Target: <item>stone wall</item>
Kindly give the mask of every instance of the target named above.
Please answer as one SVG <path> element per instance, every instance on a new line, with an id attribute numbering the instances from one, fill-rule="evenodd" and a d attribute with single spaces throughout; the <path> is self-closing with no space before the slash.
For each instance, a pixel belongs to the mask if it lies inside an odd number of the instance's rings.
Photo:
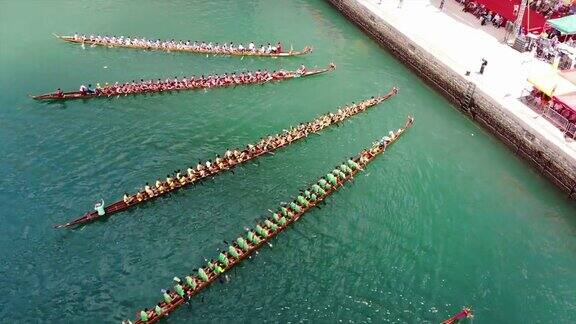
<path id="1" fill-rule="evenodd" d="M 334 7 L 371 37 L 415 72 L 425 81 L 439 91 L 462 112 L 484 127 L 497 137 L 516 154 L 525 160 L 553 182 L 558 187 L 572 198 L 576 200 L 576 165 L 568 155 L 556 146 L 538 134 L 531 131 L 529 127 L 485 93 L 478 89 L 463 76 L 457 73 L 396 29 L 391 25 L 354 0 L 326 0 Z M 474 89 L 472 100 L 465 104 L 466 92 Z"/>

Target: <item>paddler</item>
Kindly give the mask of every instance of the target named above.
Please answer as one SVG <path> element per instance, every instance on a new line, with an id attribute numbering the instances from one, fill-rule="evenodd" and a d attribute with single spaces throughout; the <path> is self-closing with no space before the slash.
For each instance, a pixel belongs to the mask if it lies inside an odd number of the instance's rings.
<path id="1" fill-rule="evenodd" d="M 172 301 L 172 297 L 170 295 L 170 290 L 166 290 L 163 294 L 163 296 L 165 303 L 170 304 L 171 304 Z"/>
<path id="2" fill-rule="evenodd" d="M 352 169 L 347 166 L 347 165 L 343 163 L 339 166 L 339 170 L 345 173 L 352 173 Z"/>
<path id="3" fill-rule="evenodd" d="M 220 254 L 218 256 L 218 261 L 225 267 L 227 267 L 229 263 L 228 257 L 226 256 L 225 252 L 220 252 Z"/>
<path id="4" fill-rule="evenodd" d="M 222 274 L 223 272 L 224 274 L 224 269 L 217 264 L 215 266 L 214 272 L 218 275 Z"/>
<path id="5" fill-rule="evenodd" d="M 337 184 L 337 180 L 335 176 L 333 174 L 329 173 L 326 176 L 326 178 L 331 185 L 335 186 Z"/>
<path id="6" fill-rule="evenodd" d="M 282 43 L 280 42 L 278 42 L 276 46 L 276 53 L 282 53 L 284 48 L 283 47 Z"/>
<path id="7" fill-rule="evenodd" d="M 266 226 L 267 227 L 273 231 L 276 231 L 278 227 L 275 223 L 272 222 L 268 219 L 267 218 L 264 222 L 264 223 Z M 227 266 L 226 263 L 225 265 Z"/>
<path id="8" fill-rule="evenodd" d="M 165 189 L 162 182 L 161 183 L 160 179 L 157 179 L 155 184 L 158 191 L 162 193 L 163 193 Z"/>
<path id="9" fill-rule="evenodd" d="M 155 307 L 155 313 L 157 316 L 161 316 L 163 311 L 162 307 L 162 303 L 160 301 Z"/>
<path id="10" fill-rule="evenodd" d="M 167 175 L 166 180 L 166 181 L 171 188 L 173 189 L 174 187 L 174 182 L 171 176 L 169 175 Z"/>
<path id="11" fill-rule="evenodd" d="M 148 309 L 146 308 L 140 312 L 140 321 L 144 322 L 148 322 L 149 319 L 148 314 Z"/>
<path id="12" fill-rule="evenodd" d="M 223 159 L 219 156 L 221 155 L 217 155 L 215 159 L 215 162 L 219 167 L 221 163 L 222 165 Z"/>
<path id="13" fill-rule="evenodd" d="M 56 97 L 60 98 L 64 97 L 63 92 L 60 88 L 58 88 L 55 94 Z"/>
<path id="14" fill-rule="evenodd" d="M 300 195 L 298 196 L 297 197 L 297 201 L 299 205 L 303 207 L 307 207 L 309 206 L 309 202 L 301 195 Z"/>
<path id="15" fill-rule="evenodd" d="M 99 95 L 103 92 L 102 91 L 101 87 L 99 83 L 97 83 L 95 88 L 93 92 L 95 95 Z"/>
<path id="16" fill-rule="evenodd" d="M 98 215 L 101 216 L 105 215 L 104 201 L 102 198 L 101 201 L 96 203 L 95 202 L 94 208 L 96 212 L 97 210 Z"/>
<path id="17" fill-rule="evenodd" d="M 125 204 L 129 205 L 133 200 L 133 196 L 132 198 L 128 193 L 124 193 L 123 200 L 125 203 Z"/>
<path id="18" fill-rule="evenodd" d="M 186 276 L 185 279 L 187 284 L 191 289 L 195 289 L 196 287 L 196 282 L 193 277 L 190 276 Z"/>
<path id="19" fill-rule="evenodd" d="M 194 178 L 194 168 L 193 170 L 192 166 L 189 166 L 187 169 L 187 173 L 189 178 L 192 179 Z"/>
<path id="20" fill-rule="evenodd" d="M 337 177 L 342 179 L 346 178 L 346 174 L 342 171 L 339 169 L 337 168 L 333 170 L 332 173 L 333 174 Z"/>
<path id="21" fill-rule="evenodd" d="M 351 158 L 349 158 L 347 162 L 348 166 L 353 170 L 361 169 L 359 165 Z"/>
<path id="22" fill-rule="evenodd" d="M 362 166 L 362 164 L 366 164 L 369 160 L 368 156 L 371 156 L 371 153 L 369 151 L 363 150 L 360 157 L 359 162 L 360 162 Z"/>
<path id="23" fill-rule="evenodd" d="M 199 161 L 196 167 L 196 170 L 200 172 L 201 171 L 204 169 L 204 166 L 201 161 Z"/>
<path id="24" fill-rule="evenodd" d="M 155 196 L 155 193 L 153 191 L 150 187 L 148 183 L 146 183 L 144 189 L 148 196 L 151 197 Z"/>
<path id="25" fill-rule="evenodd" d="M 177 180 L 179 181 L 181 185 L 185 185 L 187 181 L 186 177 L 181 175 L 181 173 L 179 169 L 178 172 L 176 175 Z"/>
<path id="26" fill-rule="evenodd" d="M 298 74 L 303 75 L 307 72 L 307 70 L 304 64 L 301 64 L 300 68 L 297 71 Z"/>
<path id="27" fill-rule="evenodd" d="M 176 277 L 174 278 L 176 283 L 174 287 L 175 291 L 180 297 L 184 297 L 185 293 L 185 292 L 181 284 L 180 283 L 180 279 Z"/>
<path id="28" fill-rule="evenodd" d="M 323 189 L 326 190 L 330 189 L 330 185 L 327 183 L 326 179 L 322 178 L 318 181 L 318 185 Z"/>

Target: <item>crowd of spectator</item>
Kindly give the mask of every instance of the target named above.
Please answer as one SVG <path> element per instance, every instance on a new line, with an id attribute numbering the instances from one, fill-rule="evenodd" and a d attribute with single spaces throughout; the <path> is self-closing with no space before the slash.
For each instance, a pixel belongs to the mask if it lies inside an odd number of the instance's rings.
<path id="1" fill-rule="evenodd" d="M 557 18 L 576 13 L 576 5 L 571 3 L 567 5 L 564 0 L 534 0 L 529 4 L 530 8 L 544 16 L 544 18 L 549 19 Z M 454 0 L 464 6 L 463 7 L 462 11 L 470 13 L 480 20 L 482 26 L 490 23 L 498 29 L 506 24 L 506 19 L 496 12 L 488 9 L 485 5 L 473 0 Z M 519 5 L 514 5 L 514 15 L 516 15 L 519 9 Z"/>
<path id="2" fill-rule="evenodd" d="M 556 58 L 560 59 L 560 68 L 574 68 L 573 62 L 575 57 L 570 57 L 572 53 L 567 53 L 566 47 L 574 48 L 574 54 L 576 54 L 576 43 L 571 36 L 563 36 L 556 30 L 551 28 L 540 34 L 527 34 L 525 28 L 521 27 L 519 37 L 526 39 L 526 50 L 532 50 L 536 57 L 552 63 Z M 507 25 L 508 21 L 498 13 L 488 9 L 485 5 L 473 0 L 454 0 L 463 6 L 462 11 L 472 14 L 479 20 L 482 26 L 490 24 L 496 28 L 500 28 Z M 535 0 L 530 3 L 531 8 L 548 17 L 554 18 L 573 13 L 574 9 L 562 0 Z M 518 10 L 518 4 L 514 9 L 515 15 Z"/>
<path id="3" fill-rule="evenodd" d="M 571 13 L 571 7 L 564 2 L 566 1 L 560 0 L 535 0 L 530 3 L 530 8 L 537 12 L 541 13 L 546 19 L 551 19 L 556 18 L 563 17 Z"/>
<path id="4" fill-rule="evenodd" d="M 487 9 L 484 5 L 472 0 L 455 0 L 464 6 L 463 7 L 462 11 L 473 14 L 476 18 L 480 20 L 481 25 L 492 24 L 494 27 L 499 28 L 505 25 L 507 20 L 497 13 Z"/>
<path id="5" fill-rule="evenodd" d="M 531 50 L 537 58 L 553 64 L 562 70 L 576 69 L 576 41 L 573 36 L 562 35 L 559 31 L 549 27 L 545 31 L 528 33 L 522 26 L 519 31 L 520 44 L 525 44 L 524 50 Z M 557 125 L 570 123 L 570 137 L 576 136 L 574 133 L 576 124 L 576 112 L 570 107 L 566 107 L 534 87 L 527 98 L 532 104 L 547 111 L 549 115 L 557 115 L 554 121 Z M 489 9 L 484 4 L 474 0 L 454 0 L 462 5 L 462 11 L 473 15 L 480 21 L 480 25 L 491 25 L 498 29 L 514 22 L 510 22 L 499 13 Z M 533 0 L 529 5 L 531 9 L 539 13 L 546 19 L 553 19 L 576 13 L 576 5 L 566 4 L 564 0 Z M 511 9 L 514 17 L 518 15 L 519 5 L 514 5 Z"/>

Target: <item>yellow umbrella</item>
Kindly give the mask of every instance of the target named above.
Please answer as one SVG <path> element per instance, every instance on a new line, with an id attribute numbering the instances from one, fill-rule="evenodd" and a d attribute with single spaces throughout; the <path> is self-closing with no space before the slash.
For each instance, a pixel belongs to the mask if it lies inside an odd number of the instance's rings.
<path id="1" fill-rule="evenodd" d="M 548 73 L 544 74 L 538 74 L 530 76 L 528 80 L 535 88 L 541 91 L 550 97 L 556 96 L 573 92 L 576 92 L 576 85 L 565 79 L 559 75 L 555 73 Z"/>

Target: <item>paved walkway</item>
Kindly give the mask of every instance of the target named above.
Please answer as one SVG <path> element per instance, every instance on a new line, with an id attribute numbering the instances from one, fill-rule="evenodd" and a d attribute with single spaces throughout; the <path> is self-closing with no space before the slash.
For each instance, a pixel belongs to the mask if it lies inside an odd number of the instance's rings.
<path id="1" fill-rule="evenodd" d="M 521 53 L 502 43 L 504 33 L 504 29 L 496 29 L 491 26 L 480 26 L 480 22 L 471 15 L 461 11 L 462 7 L 454 0 L 446 0 L 443 11 L 438 9 L 439 0 L 403 0 L 399 9 L 399 0 L 384 0 L 378 5 L 379 0 L 356 0 L 424 48 L 458 73 L 464 75 L 466 71 L 472 71 L 470 78 L 479 88 L 509 109 L 510 113 L 515 115 L 535 133 L 539 133 L 568 154 L 576 164 L 576 141 L 565 139 L 563 133 L 548 121 L 518 100 L 524 88 L 528 86 L 527 79 L 528 75 L 551 70 L 549 65 L 535 58 L 529 53 Z M 489 61 L 484 74 L 480 75 L 474 72 L 479 70 L 482 57 Z"/>

